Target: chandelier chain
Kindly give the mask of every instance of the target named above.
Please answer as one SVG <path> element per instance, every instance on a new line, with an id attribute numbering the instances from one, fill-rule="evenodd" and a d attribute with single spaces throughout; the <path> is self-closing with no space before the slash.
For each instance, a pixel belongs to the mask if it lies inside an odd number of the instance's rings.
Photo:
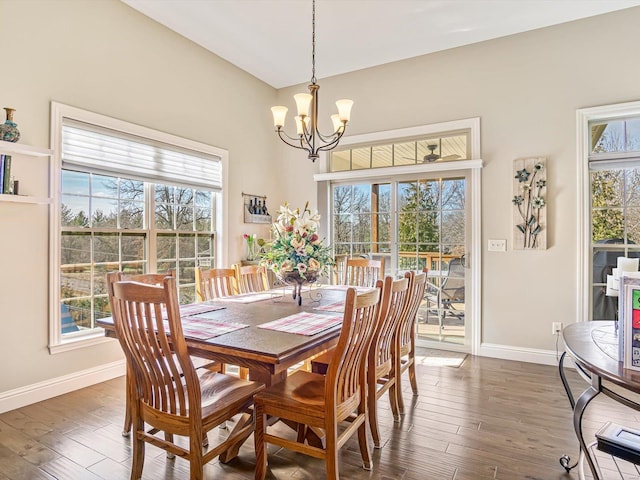
<path id="1" fill-rule="evenodd" d="M 318 128 L 318 91 L 320 87 L 317 83 L 315 65 L 316 31 L 316 14 L 315 10 L 316 0 L 312 0 L 312 76 L 308 94 L 298 94 L 294 95 L 298 109 L 298 114 L 295 118 L 297 130 L 297 137 L 290 136 L 283 130 L 287 110 L 285 106 L 272 106 L 272 111 L 277 134 L 284 143 L 292 147 L 306 151 L 310 160 L 314 161 L 319 158 L 319 152 L 326 152 L 336 147 L 344 134 L 348 122 L 353 101 L 346 99 L 335 101 L 338 108 L 338 114 L 331 115 L 331 120 L 333 124 L 333 133 L 327 136 L 322 135 Z"/>
<path id="2" fill-rule="evenodd" d="M 312 76 L 311 81 L 314 85 L 316 83 L 315 66 L 315 0 L 313 0 L 312 5 Z"/>

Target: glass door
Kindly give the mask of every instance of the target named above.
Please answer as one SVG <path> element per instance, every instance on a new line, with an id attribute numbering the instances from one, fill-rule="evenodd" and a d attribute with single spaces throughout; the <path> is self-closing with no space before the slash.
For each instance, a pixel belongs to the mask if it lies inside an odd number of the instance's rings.
<path id="1" fill-rule="evenodd" d="M 444 343 L 455 349 L 469 350 L 471 329 L 469 323 L 467 285 L 470 279 L 468 264 L 468 227 L 467 176 L 458 172 L 446 177 L 440 172 L 440 176 L 404 177 L 391 180 L 332 184 L 332 242 L 337 264 L 334 283 L 339 283 L 342 276 L 342 267 L 346 258 L 361 256 L 384 260 L 385 274 L 398 277 L 410 270 L 427 272 L 427 291 L 418 313 L 416 337 L 419 344 L 435 346 Z"/>
<path id="2" fill-rule="evenodd" d="M 416 338 L 424 344 L 435 342 L 466 346 L 469 330 L 466 319 L 467 289 L 467 208 L 466 202 L 467 180 L 465 175 L 447 178 L 422 178 L 397 182 L 397 263 L 399 272 L 410 270 L 422 270 L 427 272 L 427 287 L 424 300 L 419 310 L 416 326 Z"/>

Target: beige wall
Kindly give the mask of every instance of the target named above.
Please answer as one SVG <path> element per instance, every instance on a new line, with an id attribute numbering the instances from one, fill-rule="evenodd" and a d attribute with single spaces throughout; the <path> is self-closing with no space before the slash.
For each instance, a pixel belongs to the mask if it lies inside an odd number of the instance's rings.
<path id="1" fill-rule="evenodd" d="M 482 176 L 482 342 L 520 350 L 525 349 L 551 351 L 555 350 L 555 337 L 551 335 L 551 322 L 574 323 L 576 314 L 577 257 L 576 112 L 578 108 L 636 100 L 640 99 L 640 65 L 635 60 L 640 39 L 640 7 L 628 10 L 385 65 L 333 78 L 321 79 L 321 116 L 328 116 L 335 108 L 330 102 L 339 98 L 351 98 L 355 101 L 349 131 L 352 135 L 435 123 L 473 117 L 481 117 L 482 157 L 485 163 Z M 511 246 L 512 216 L 512 162 L 517 157 L 548 156 L 549 208 L 548 250 L 544 251 L 512 251 Z M 292 203 L 301 203 L 310 198 L 314 183 L 311 176 L 315 169 L 294 153 L 283 149 L 281 154 L 289 168 L 299 164 L 298 182 L 292 182 L 288 197 Z M 489 238 L 508 239 L 507 253 L 486 252 L 486 245 Z M 279 90 L 280 102 L 289 102 L 292 94 L 301 87 Z"/>
<path id="2" fill-rule="evenodd" d="M 575 109 L 638 99 L 640 70 L 635 50 L 640 41 L 640 7 L 629 10 L 321 80 L 321 114 L 328 116 L 332 100 L 345 97 L 355 99 L 351 135 L 480 116 L 482 124 L 483 192 L 482 201 L 482 298 L 483 342 L 521 349 L 553 350 L 554 338 L 549 334 L 551 321 L 573 322 L 576 310 L 576 154 Z M 229 200 L 230 261 L 241 257 L 240 238 L 243 232 L 263 234 L 265 228 L 242 224 L 241 191 L 267 194 L 272 209 L 286 199 L 295 207 L 316 199 L 316 188 L 311 176 L 318 170 L 303 154 L 284 147 L 274 140 L 268 107 L 281 101 L 293 108 L 290 95 L 301 87 L 277 91 L 143 16 L 116 0 L 94 1 L 75 0 L 31 1 L 0 0 L 0 27 L 4 43 L 0 90 L 0 106 L 14 106 L 24 144 L 49 146 L 49 101 L 54 100 L 230 150 Z M 51 356 L 47 349 L 48 273 L 48 227 L 46 206 L 0 204 L 0 249 L 4 274 L 0 279 L 0 320 L 2 324 L 0 393 L 100 365 L 121 358 L 115 343 Z M 542 252 L 511 251 L 512 159 L 525 156 L 549 156 L 549 249 Z M 507 253 L 487 253 L 484 247 L 488 238 L 509 238 Z M 42 182 L 48 171 L 36 159 L 29 167 L 34 182 Z"/>
<path id="3" fill-rule="evenodd" d="M 22 133 L 21 143 L 49 147 L 49 102 L 53 100 L 229 150 L 229 219 L 229 261 L 241 259 L 242 232 L 264 234 L 265 226 L 243 225 L 241 192 L 262 193 L 274 199 L 279 184 L 269 163 L 273 159 L 275 146 L 268 107 L 276 101 L 274 89 L 116 0 L 90 1 L 83 0 L 29 1 L 0 0 L 0 29 L 3 33 L 3 58 L 0 76 L 0 105 L 17 108 L 15 119 Z M 2 327 L 0 346 L 0 393 L 120 359 L 120 349 L 115 343 L 53 355 L 48 354 L 48 215 L 46 206 L 0 203 L 0 249 L 4 274 L 0 278 L 0 320 Z M 25 190 L 32 181 L 46 185 L 47 171 L 45 161 L 25 158 L 27 170 L 18 177 Z"/>

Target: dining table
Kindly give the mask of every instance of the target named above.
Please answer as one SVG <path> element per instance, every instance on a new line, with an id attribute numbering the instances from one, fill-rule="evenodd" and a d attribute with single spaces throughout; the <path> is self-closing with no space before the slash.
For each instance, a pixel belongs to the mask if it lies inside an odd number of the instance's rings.
<path id="1" fill-rule="evenodd" d="M 185 338 L 190 354 L 232 365 L 248 368 L 250 380 L 261 382 L 268 387 L 285 379 L 289 369 L 311 357 L 332 347 L 337 343 L 342 322 L 347 287 L 338 285 L 318 285 L 303 289 L 301 306 L 292 296 L 292 287 L 276 288 L 268 291 L 238 295 L 195 304 L 181 305 L 181 321 Z M 104 329 L 106 336 L 115 338 L 115 330 L 112 317 L 97 320 L 97 324 Z M 219 456 L 220 460 L 225 463 L 236 457 L 244 439 Z M 240 429 L 249 422 L 253 421 L 251 415 L 245 414 L 238 421 L 234 429 Z"/>

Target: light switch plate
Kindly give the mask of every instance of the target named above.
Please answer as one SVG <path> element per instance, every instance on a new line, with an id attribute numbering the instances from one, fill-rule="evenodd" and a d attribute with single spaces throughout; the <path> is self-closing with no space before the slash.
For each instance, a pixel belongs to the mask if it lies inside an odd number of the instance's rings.
<path id="1" fill-rule="evenodd" d="M 506 240 L 504 239 L 491 239 L 489 240 L 488 241 L 488 251 L 505 252 L 506 250 Z"/>

